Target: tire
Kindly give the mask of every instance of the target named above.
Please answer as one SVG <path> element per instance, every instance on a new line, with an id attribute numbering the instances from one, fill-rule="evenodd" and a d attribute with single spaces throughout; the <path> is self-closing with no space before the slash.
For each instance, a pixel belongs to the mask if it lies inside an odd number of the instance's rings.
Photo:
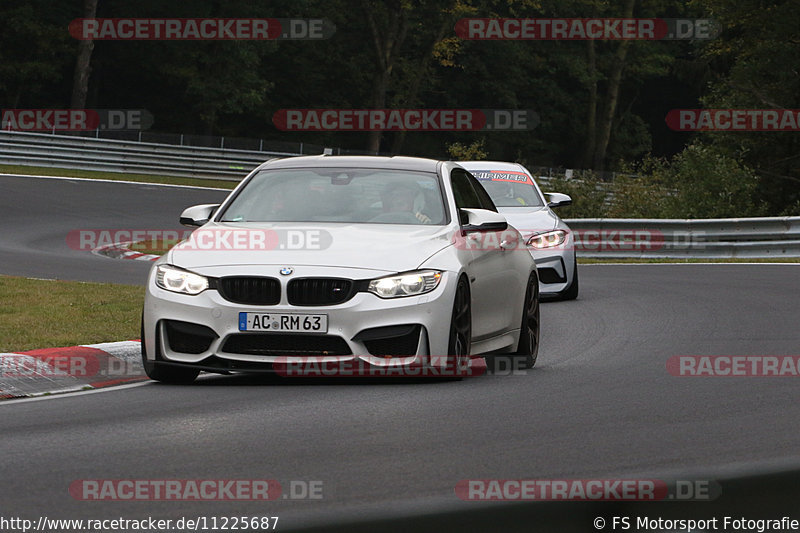
<path id="1" fill-rule="evenodd" d="M 188 368 L 158 365 L 153 362 L 148 360 L 146 350 L 144 327 L 144 313 L 142 313 L 141 332 L 141 351 L 143 367 L 147 376 L 151 379 L 161 382 L 171 384 L 188 384 L 193 382 L 201 371 Z M 156 333 L 156 353 L 158 356 L 159 350 L 159 338 Z"/>
<path id="2" fill-rule="evenodd" d="M 516 352 L 513 354 L 518 358 L 524 358 L 523 366 L 527 369 L 533 368 L 537 360 L 539 347 L 540 323 L 539 292 L 538 277 L 533 273 L 529 279 L 523 304 L 522 319 L 520 329 L 520 336 Z"/>
<path id="3" fill-rule="evenodd" d="M 449 334 L 447 366 L 454 371 L 454 377 L 460 378 L 459 373 L 469 361 L 471 350 L 471 307 L 469 286 L 465 277 L 461 277 L 458 282 L 455 294 Z"/>
<path id="4" fill-rule="evenodd" d="M 575 257 L 573 278 L 569 286 L 558 294 L 558 299 L 564 301 L 577 299 L 579 290 L 578 267 L 577 260 Z"/>

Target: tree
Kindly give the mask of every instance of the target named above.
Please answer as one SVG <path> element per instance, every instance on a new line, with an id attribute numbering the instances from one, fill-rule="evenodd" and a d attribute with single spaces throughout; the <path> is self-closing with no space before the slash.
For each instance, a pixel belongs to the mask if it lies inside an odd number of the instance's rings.
<path id="1" fill-rule="evenodd" d="M 67 31 L 67 23 L 80 12 L 79 0 L 67 0 L 53 4 L 46 0 L 4 0 L 0 5 L 0 98 L 3 108 L 34 107 L 65 107 L 69 100 L 69 71 L 73 64 L 76 44 Z"/>
<path id="2" fill-rule="evenodd" d="M 632 40 L 622 40 L 617 44 L 613 62 L 608 80 L 604 111 L 600 116 L 600 121 L 597 125 L 599 130 L 595 147 L 593 162 L 593 169 L 600 171 L 604 170 L 606 152 L 608 148 L 613 123 L 616 115 L 622 77 L 626 64 L 628 50 L 631 45 Z M 632 18 L 635 0 L 625 0 L 625 6 L 623 10 L 623 18 Z"/>
<path id="3" fill-rule="evenodd" d="M 91 73 L 91 57 L 94 46 L 93 40 L 90 39 L 79 42 L 78 51 L 73 82 L 71 105 L 72 109 L 83 109 L 86 105 L 90 73 Z M 98 0 L 84 0 L 84 10 L 83 14 L 84 18 L 96 18 Z"/>
<path id="4" fill-rule="evenodd" d="M 710 64 L 714 75 L 701 102 L 706 108 L 775 109 L 800 109 L 800 56 L 797 51 L 800 40 L 800 4 L 795 0 L 742 0 L 735 2 L 720 0 L 703 0 L 698 2 L 724 29 L 720 37 L 707 45 L 703 51 L 703 59 Z M 789 132 L 719 132 L 702 134 L 701 142 L 720 156 L 733 158 L 754 169 L 759 177 L 759 195 L 769 203 L 773 214 L 782 213 L 800 215 L 795 211 L 800 199 L 800 141 L 797 131 Z"/>
<path id="5" fill-rule="evenodd" d="M 391 75 L 405 40 L 408 27 L 408 21 L 412 8 L 411 4 L 402 0 L 391 0 L 387 2 L 376 2 L 368 0 L 362 0 L 361 5 L 369 27 L 375 54 L 375 73 L 371 103 L 371 107 L 375 109 L 382 109 L 386 107 L 386 97 Z M 376 153 L 380 151 L 381 131 L 370 132 L 367 149 Z"/>

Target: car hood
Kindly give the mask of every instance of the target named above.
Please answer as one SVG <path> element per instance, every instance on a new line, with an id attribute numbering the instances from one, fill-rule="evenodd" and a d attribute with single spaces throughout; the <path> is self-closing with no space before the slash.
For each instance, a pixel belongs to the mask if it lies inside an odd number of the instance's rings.
<path id="1" fill-rule="evenodd" d="M 525 236 L 555 229 L 558 225 L 560 220 L 551 210 L 546 207 L 498 207 L 498 212 L 505 216 L 509 224 L 515 227 L 519 232 Z"/>
<path id="2" fill-rule="evenodd" d="M 390 224 L 256 223 L 240 224 L 212 222 L 196 230 L 188 240 L 172 249 L 165 258 L 168 263 L 188 269 L 219 266 L 245 265 L 312 266 L 345 267 L 397 272 L 415 269 L 432 255 L 453 243 L 454 228 L 450 226 L 425 226 Z"/>

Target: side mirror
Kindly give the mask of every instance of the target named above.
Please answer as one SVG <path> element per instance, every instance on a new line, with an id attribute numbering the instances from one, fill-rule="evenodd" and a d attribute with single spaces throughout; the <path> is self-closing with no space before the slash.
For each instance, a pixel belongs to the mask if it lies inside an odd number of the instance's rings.
<path id="1" fill-rule="evenodd" d="M 572 204 L 572 200 L 570 196 L 565 194 L 557 193 L 544 193 L 548 201 L 547 207 L 553 208 L 571 205 Z"/>
<path id="2" fill-rule="evenodd" d="M 220 204 L 202 204 L 186 208 L 181 215 L 179 220 L 181 225 L 193 227 L 200 227 L 207 223 Z"/>
<path id="3" fill-rule="evenodd" d="M 462 223 L 462 232 L 484 232 L 503 231 L 508 228 L 508 223 L 504 216 L 493 211 L 481 209 L 464 208 L 459 210 Z M 466 223 L 462 222 L 466 220 Z"/>

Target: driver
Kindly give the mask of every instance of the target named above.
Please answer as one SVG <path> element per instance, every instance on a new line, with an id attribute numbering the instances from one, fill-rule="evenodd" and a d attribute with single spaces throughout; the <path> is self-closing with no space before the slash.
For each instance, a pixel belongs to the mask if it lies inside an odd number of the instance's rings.
<path id="1" fill-rule="evenodd" d="M 523 197 L 516 195 L 514 185 L 512 184 L 508 184 L 504 198 L 508 199 L 512 201 L 516 201 L 518 203 L 523 206 L 527 206 L 528 205 L 526 201 Z"/>
<path id="2" fill-rule="evenodd" d="M 418 187 L 409 184 L 401 183 L 394 183 L 387 186 L 382 195 L 382 202 L 383 208 L 385 213 L 407 212 L 412 214 L 421 222 L 427 224 L 431 223 L 431 219 L 426 215 L 420 211 L 421 206 L 414 206 L 419 196 L 419 203 L 424 204 L 424 197 Z"/>

